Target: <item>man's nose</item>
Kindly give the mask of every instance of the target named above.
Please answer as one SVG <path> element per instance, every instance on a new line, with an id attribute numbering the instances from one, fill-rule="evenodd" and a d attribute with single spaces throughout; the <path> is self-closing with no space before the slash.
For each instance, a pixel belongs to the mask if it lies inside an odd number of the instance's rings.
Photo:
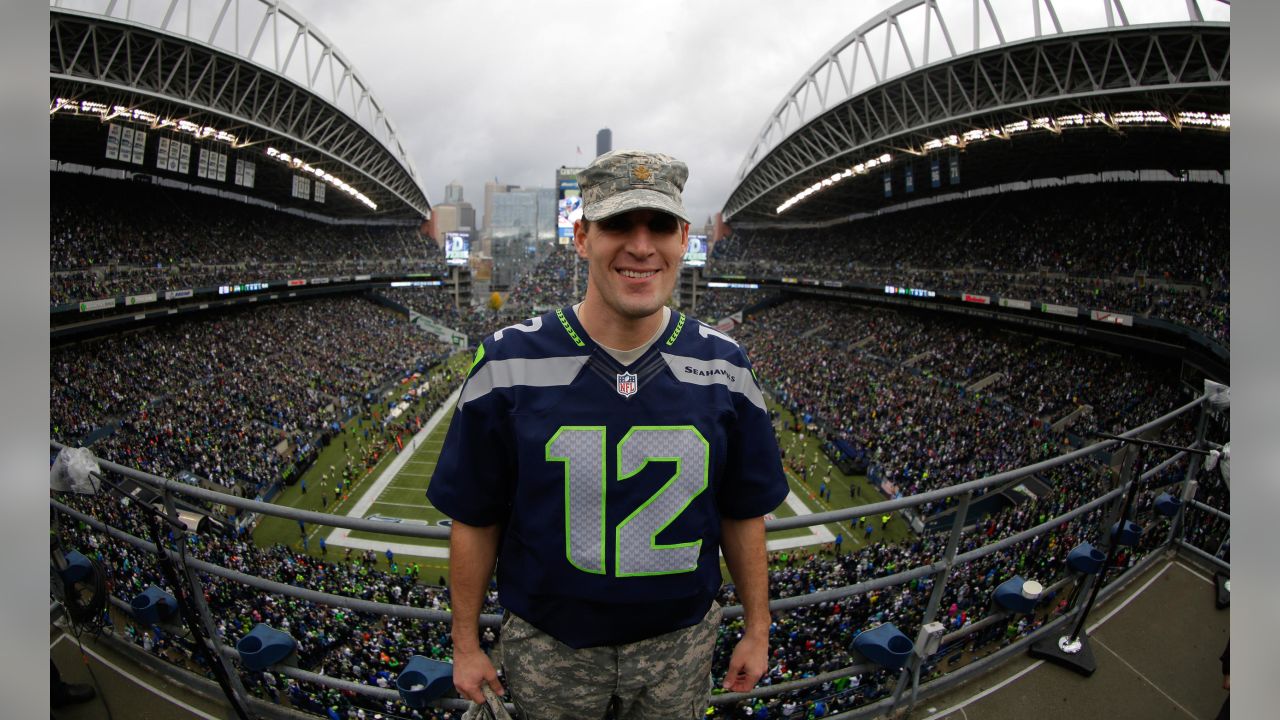
<path id="1" fill-rule="evenodd" d="M 630 230 L 625 247 L 628 252 L 639 257 L 647 257 L 655 252 L 653 237 L 647 224 L 638 222 L 633 224 Z"/>

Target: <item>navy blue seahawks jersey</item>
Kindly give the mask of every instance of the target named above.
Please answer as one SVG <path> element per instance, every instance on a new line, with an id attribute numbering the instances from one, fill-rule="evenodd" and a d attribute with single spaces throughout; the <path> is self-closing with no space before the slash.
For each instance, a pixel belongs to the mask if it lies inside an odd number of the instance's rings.
<path id="1" fill-rule="evenodd" d="M 473 526 L 503 525 L 497 572 L 501 605 L 572 648 L 632 642 L 693 625 L 702 619 L 721 583 L 719 563 L 720 518 L 752 519 L 772 511 L 789 492 L 763 397 L 743 350 L 729 337 L 675 312 L 654 345 L 626 368 L 591 341 L 569 307 L 499 331 L 483 341 L 464 386 L 427 493 L 430 503 L 452 518 Z"/>

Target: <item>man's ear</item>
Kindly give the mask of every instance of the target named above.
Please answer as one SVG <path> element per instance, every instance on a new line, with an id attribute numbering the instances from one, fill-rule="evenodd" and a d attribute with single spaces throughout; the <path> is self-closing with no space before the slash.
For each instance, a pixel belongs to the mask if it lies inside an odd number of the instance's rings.
<path id="1" fill-rule="evenodd" d="M 579 219 L 574 222 L 574 234 L 573 241 L 576 250 L 580 258 L 587 259 L 586 244 L 587 230 L 583 220 Z"/>

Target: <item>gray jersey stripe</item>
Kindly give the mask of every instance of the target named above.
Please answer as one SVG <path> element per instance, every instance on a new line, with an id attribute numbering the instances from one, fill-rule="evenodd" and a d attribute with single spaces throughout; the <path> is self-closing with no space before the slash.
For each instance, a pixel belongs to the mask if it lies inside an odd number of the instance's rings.
<path id="1" fill-rule="evenodd" d="M 466 403 L 484 396 L 495 389 L 519 386 L 551 387 L 571 384 L 588 360 L 589 355 L 579 355 L 536 359 L 515 358 L 506 360 L 494 360 L 483 364 L 467 382 L 460 396 L 457 407 L 461 409 Z"/>
<path id="2" fill-rule="evenodd" d="M 725 360 L 705 360 L 663 353 L 662 356 L 677 379 L 682 382 L 701 385 L 721 384 L 727 386 L 729 390 L 743 395 L 753 404 L 762 410 L 767 411 L 764 399 L 749 370 Z"/>

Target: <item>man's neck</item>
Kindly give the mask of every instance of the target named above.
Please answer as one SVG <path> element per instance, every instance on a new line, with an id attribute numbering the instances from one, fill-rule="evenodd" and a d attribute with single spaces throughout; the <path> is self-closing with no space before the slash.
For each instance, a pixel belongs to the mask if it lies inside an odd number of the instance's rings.
<path id="1" fill-rule="evenodd" d="M 659 329 L 664 314 L 661 308 L 651 315 L 641 318 L 622 317 L 612 312 L 598 299 L 593 299 L 589 293 L 577 309 L 578 319 L 589 336 L 598 344 L 621 350 L 631 350 L 648 342 Z"/>

